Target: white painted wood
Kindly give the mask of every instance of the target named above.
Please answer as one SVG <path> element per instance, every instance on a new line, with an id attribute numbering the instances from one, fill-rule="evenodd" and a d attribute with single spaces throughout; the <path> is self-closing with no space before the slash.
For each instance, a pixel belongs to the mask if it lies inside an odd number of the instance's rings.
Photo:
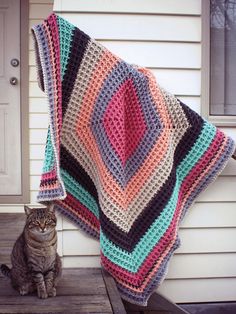
<path id="1" fill-rule="evenodd" d="M 17 205 L 13 204 L 15 205 L 3 204 L 5 205 L 0 205 L 0 213 L 23 213 L 24 211 L 24 206 L 22 205 Z"/>
<path id="2" fill-rule="evenodd" d="M 99 267 L 101 266 L 100 261 L 100 256 L 63 256 L 62 260 L 63 262 L 63 267 L 67 268 L 76 267 Z"/>
<path id="3" fill-rule="evenodd" d="M 31 97 L 29 101 L 29 112 L 32 113 L 48 113 L 48 105 L 46 97 L 39 98 L 35 98 Z"/>
<path id="4" fill-rule="evenodd" d="M 201 66 L 201 48 L 200 44 L 196 43 L 181 43 L 159 42 L 129 42 L 121 41 L 117 42 L 113 41 L 101 41 L 99 42 L 115 54 L 124 60 L 132 64 L 136 64 L 147 67 L 175 68 L 190 68 L 199 69 Z"/>
<path id="5" fill-rule="evenodd" d="M 37 200 L 38 191 L 32 191 L 31 189 L 30 194 L 30 204 L 34 206 L 39 203 L 36 202 L 38 201 Z"/>
<path id="6" fill-rule="evenodd" d="M 44 159 L 45 145 L 30 145 L 30 160 L 42 160 Z"/>
<path id="7" fill-rule="evenodd" d="M 215 254 L 178 254 L 174 255 L 170 262 L 167 276 L 166 279 L 175 279 L 198 278 L 213 278 L 232 277 L 236 277 L 236 266 L 235 268 L 236 260 L 236 253 L 217 253 Z"/>
<path id="8" fill-rule="evenodd" d="M 30 186 L 32 191 L 37 191 L 39 188 L 40 180 L 41 176 L 40 175 L 36 176 L 38 175 L 31 175 L 30 178 Z"/>
<path id="9" fill-rule="evenodd" d="M 41 175 L 43 166 L 43 160 L 31 160 L 30 163 L 30 175 Z"/>
<path id="10" fill-rule="evenodd" d="M 189 210 L 181 224 L 181 228 L 210 228 L 219 227 L 217 228 L 226 227 L 236 227 L 236 217 L 235 202 L 227 202 L 223 203 L 219 202 L 206 203 L 202 203 L 195 203 Z M 63 223 L 64 226 L 64 220 Z"/>
<path id="11" fill-rule="evenodd" d="M 155 15 L 123 14 L 94 14 L 80 13 L 64 14 L 64 12 L 62 17 L 78 27 L 92 38 L 104 40 L 110 39 L 117 40 L 145 40 L 168 41 L 189 41 L 200 42 L 201 38 L 201 21 L 200 17 L 176 16 L 170 16 L 166 15 L 162 16 Z"/>
<path id="12" fill-rule="evenodd" d="M 32 129 L 44 129 L 48 127 L 49 123 L 49 119 L 48 114 L 44 113 L 36 113 L 38 114 L 31 113 L 29 116 L 29 128 Z"/>
<path id="13" fill-rule="evenodd" d="M 57 251 L 60 257 L 61 256 L 63 255 L 63 235 L 62 231 L 59 231 L 58 229 L 57 234 Z"/>
<path id="14" fill-rule="evenodd" d="M 20 84 L 20 66 L 14 68 L 10 63 L 12 58 L 20 59 L 20 16 L 19 12 L 20 6 L 20 1 L 14 0 L 5 1 L 1 0 L 0 3 L 0 92 L 0 134 L 0 195 L 20 195 L 22 191 L 21 182 L 21 137 Z M 11 77 L 16 77 L 18 81 L 17 85 L 11 85 L 9 81 Z"/>
<path id="15" fill-rule="evenodd" d="M 192 109 L 198 113 L 199 114 L 200 114 L 201 108 L 200 101 L 200 97 L 183 96 L 180 96 L 179 94 L 178 99 L 180 100 L 187 105 Z"/>
<path id="16" fill-rule="evenodd" d="M 224 202 L 236 202 L 236 197 L 235 188 L 236 186 L 235 177 L 230 176 L 226 177 L 221 177 L 217 178 L 214 182 L 209 185 L 205 191 L 201 193 L 197 199 L 197 201 L 204 202 L 214 201 L 215 202 L 219 201 Z"/>
<path id="17" fill-rule="evenodd" d="M 47 17 L 51 12 L 52 14 L 52 5 L 51 3 L 47 4 L 43 3 L 33 4 L 33 2 L 30 6 L 29 14 L 29 18 L 32 19 L 43 19 Z M 39 0 L 38 2 L 40 2 Z"/>
<path id="18" fill-rule="evenodd" d="M 235 301 L 236 282 L 236 278 L 216 278 L 212 279 L 195 279 L 165 280 L 161 286 L 157 291 L 172 300 L 172 302 L 184 303 L 211 302 L 220 302 Z"/>
<path id="19" fill-rule="evenodd" d="M 201 0 L 183 0 L 179 1 L 173 0 L 144 0 L 146 1 L 138 0 L 91 0 L 87 1 L 79 0 L 76 1 L 72 0 L 54 0 L 54 11 L 62 12 L 66 12 L 68 11 L 76 13 L 79 12 L 117 12 L 137 13 L 166 14 L 188 14 L 197 15 L 201 14 Z"/>
<path id="20" fill-rule="evenodd" d="M 63 234 L 63 255 L 99 255 L 99 242 L 95 239 L 89 236 L 83 232 L 79 230 L 75 230 L 71 231 L 64 231 Z M 70 240 L 73 239 L 73 241 Z"/>
<path id="21" fill-rule="evenodd" d="M 41 4 L 46 3 L 44 4 L 49 4 L 53 5 L 54 0 L 29 0 L 29 2 L 33 4 L 33 3 L 37 4 Z"/>
<path id="22" fill-rule="evenodd" d="M 155 76 L 158 84 L 164 88 L 171 93 L 175 94 L 176 95 L 183 95 L 200 96 L 201 73 L 200 70 L 187 70 L 179 69 L 181 70 L 174 69 L 176 70 L 170 69 L 151 69 Z"/>
<path id="23" fill-rule="evenodd" d="M 120 41 L 98 41 L 103 45 L 112 52 L 125 61 L 130 63 L 137 64 L 147 67 L 156 68 L 173 68 L 200 69 L 201 65 L 201 48 L 200 44 L 196 43 L 181 43 L 159 42 L 136 42 L 128 41 L 130 42 Z M 35 61 L 33 51 L 30 51 L 30 65 L 35 65 Z M 29 85 L 34 88 L 36 87 L 36 83 L 32 83 Z M 31 93 L 30 96 L 35 98 L 35 95 Z M 37 96 L 39 92 L 36 90 Z M 42 91 L 39 95 L 43 95 Z M 32 86 L 31 84 L 35 84 L 35 86 Z"/>
<path id="24" fill-rule="evenodd" d="M 210 229 L 206 228 L 207 229 L 181 229 L 179 233 L 181 241 L 181 247 L 175 253 L 212 253 L 229 252 L 236 252 L 236 241 L 234 240 L 236 236 L 236 228 L 214 228 Z"/>
<path id="25" fill-rule="evenodd" d="M 39 88 L 38 83 L 32 82 L 30 82 L 29 85 L 29 96 L 32 97 L 41 97 L 39 98 L 45 97 L 45 93 Z"/>
<path id="26" fill-rule="evenodd" d="M 45 145 L 46 141 L 47 133 L 47 129 L 36 129 L 38 130 L 31 129 L 29 133 L 31 134 L 29 134 L 30 140 L 30 144 L 41 144 Z"/>
<path id="27" fill-rule="evenodd" d="M 236 176 L 236 163 L 234 159 L 232 157 L 228 162 L 225 168 L 221 174 L 223 175 L 232 176 Z"/>

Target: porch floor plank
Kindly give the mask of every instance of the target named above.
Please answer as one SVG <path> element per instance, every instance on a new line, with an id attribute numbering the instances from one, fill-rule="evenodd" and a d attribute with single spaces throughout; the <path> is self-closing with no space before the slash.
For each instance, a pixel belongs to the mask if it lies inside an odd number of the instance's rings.
<path id="1" fill-rule="evenodd" d="M 44 300 L 40 299 L 34 294 L 26 296 L 20 296 L 18 292 L 11 287 L 9 279 L 5 278 L 1 275 L 0 278 L 0 313 L 30 313 L 28 314 L 42 313 L 113 313 L 112 309 L 100 269 L 89 269 L 91 268 L 79 269 L 63 269 L 63 273 L 57 289 L 57 297 L 45 299 Z"/>

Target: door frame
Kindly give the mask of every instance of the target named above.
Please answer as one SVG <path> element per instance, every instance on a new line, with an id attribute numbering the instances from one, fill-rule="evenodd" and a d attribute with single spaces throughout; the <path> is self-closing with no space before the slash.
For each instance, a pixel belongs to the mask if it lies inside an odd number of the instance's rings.
<path id="1" fill-rule="evenodd" d="M 30 202 L 29 161 L 29 0 L 20 0 L 20 61 L 21 65 L 20 72 L 20 109 L 21 113 L 20 117 L 21 121 L 21 191 L 21 195 L 12 195 L 0 196 L 0 205 L 5 204 L 22 204 Z"/>

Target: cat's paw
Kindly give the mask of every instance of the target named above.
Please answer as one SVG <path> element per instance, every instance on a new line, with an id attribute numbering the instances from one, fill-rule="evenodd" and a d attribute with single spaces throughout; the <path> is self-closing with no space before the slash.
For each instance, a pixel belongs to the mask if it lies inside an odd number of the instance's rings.
<path id="1" fill-rule="evenodd" d="M 39 298 L 42 299 L 46 299 L 48 296 L 47 292 L 44 290 L 38 290 L 37 293 Z"/>
<path id="2" fill-rule="evenodd" d="M 24 296 L 22 295 L 27 295 L 29 292 L 28 286 L 24 285 L 26 286 L 21 286 L 19 289 L 20 296 L 21 295 Z"/>
<path id="3" fill-rule="evenodd" d="M 52 289 L 51 288 L 49 292 L 48 290 L 48 296 L 51 297 L 55 297 L 56 295 L 56 289 L 54 286 Z"/>

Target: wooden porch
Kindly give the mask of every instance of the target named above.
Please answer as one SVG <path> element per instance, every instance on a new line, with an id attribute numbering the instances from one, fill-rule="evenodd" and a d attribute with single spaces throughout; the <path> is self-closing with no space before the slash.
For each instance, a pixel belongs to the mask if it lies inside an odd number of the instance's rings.
<path id="1" fill-rule="evenodd" d="M 11 287 L 9 279 L 0 274 L 0 313 L 29 313 L 33 314 L 50 313 L 64 313 L 68 314 L 73 313 L 96 313 L 104 314 L 108 313 L 123 314 L 127 313 L 138 314 L 149 314 L 153 313 L 166 314 L 170 313 L 179 314 L 187 312 L 158 294 L 153 294 L 149 300 L 148 307 L 142 307 L 122 301 L 113 278 L 106 272 L 99 268 L 67 268 L 63 270 L 62 276 L 57 289 L 57 296 L 54 298 L 49 298 L 44 300 L 40 299 L 35 295 L 21 296 Z M 0 263 L 5 263 L 10 265 L 10 256 L 13 245 L 16 239 L 23 229 L 25 217 L 25 214 L 0 214 Z"/>

